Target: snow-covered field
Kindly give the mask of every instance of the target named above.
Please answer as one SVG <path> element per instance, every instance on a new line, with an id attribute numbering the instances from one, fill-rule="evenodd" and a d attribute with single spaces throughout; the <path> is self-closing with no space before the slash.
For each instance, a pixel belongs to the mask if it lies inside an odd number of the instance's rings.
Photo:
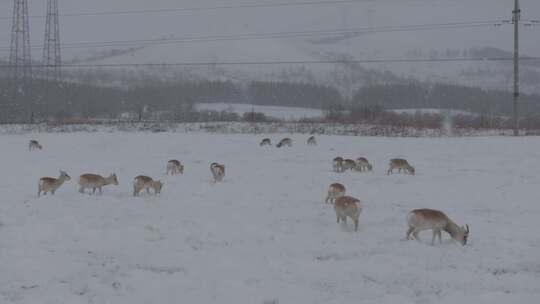
<path id="1" fill-rule="evenodd" d="M 164 133 L 99 133 L 0 135 L 2 146 L 0 189 L 0 303 L 289 303 L 536 303 L 540 294 L 540 205 L 538 201 L 540 142 L 537 137 L 415 138 L 383 138 L 320 136 L 318 147 L 305 146 L 306 135 L 290 135 L 295 142 L 292 148 L 258 147 L 262 136 Z M 457 224 L 470 224 L 470 243 L 463 247 L 443 235 L 443 245 L 430 246 L 430 232 L 421 233 L 422 242 L 404 241 L 406 213 L 418 207 L 442 208 Z M 359 232 L 336 222 L 333 207 L 323 204 L 326 188 L 334 181 L 347 185 L 349 194 L 360 198 L 363 203 Z M 118 174 L 120 185 L 106 187 L 102 196 L 81 195 L 76 190 L 76 176 L 87 172 Z M 365 155 L 374 164 L 374 173 L 349 172 L 341 174 L 331 172 L 331 159 L 338 155 L 354 158 Z M 131 179 L 140 173 L 164 180 L 165 184 L 161 196 L 132 197 Z M 56 176 L 59 169 L 66 170 L 73 178 L 53 196 L 36 197 L 38 179 L 42 176 Z M 388 158 L 405 156 L 416 168 L 417 176 L 385 175 Z M 216 184 L 210 182 L 209 164 L 215 161 L 225 163 L 227 170 L 224 182 Z M 175 177 L 165 176 L 165 162 L 178 157 L 185 165 L 185 175 Z M 44 144 L 44 151 L 27 152 L 27 141 L 34 136 Z M 282 136 L 273 134 L 274 143 Z"/>
<path id="2" fill-rule="evenodd" d="M 297 120 L 305 118 L 318 118 L 323 116 L 323 112 L 319 109 L 295 107 L 273 106 L 268 106 L 245 104 L 214 103 L 213 103 L 198 103 L 196 106 L 197 110 L 205 110 L 222 111 L 233 112 L 242 115 L 247 112 L 255 111 L 256 112 L 263 113 L 267 116 L 279 119 L 288 120 Z"/>
<path id="3" fill-rule="evenodd" d="M 469 116 L 475 116 L 479 115 L 477 113 L 461 110 L 448 109 L 426 108 L 413 108 L 409 109 L 393 109 L 387 110 L 398 114 L 414 114 L 418 113 L 423 114 L 436 114 L 454 116 L 462 115 Z"/>

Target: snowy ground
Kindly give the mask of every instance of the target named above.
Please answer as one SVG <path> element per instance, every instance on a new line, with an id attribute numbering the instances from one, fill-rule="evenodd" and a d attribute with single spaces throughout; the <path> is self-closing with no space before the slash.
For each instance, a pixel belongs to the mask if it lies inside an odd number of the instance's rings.
<path id="1" fill-rule="evenodd" d="M 436 114 L 445 115 L 456 116 L 460 115 L 471 116 L 475 116 L 479 115 L 477 113 L 461 110 L 448 109 L 426 108 L 413 108 L 409 109 L 393 109 L 387 110 L 398 114 L 409 114 L 413 115 L 417 113 L 424 114 Z"/>
<path id="2" fill-rule="evenodd" d="M 297 120 L 307 118 L 319 118 L 323 116 L 323 113 L 321 109 L 294 107 L 276 106 L 268 106 L 245 104 L 215 103 L 198 103 L 196 106 L 197 110 L 209 110 L 233 112 L 242 115 L 247 112 L 251 113 L 253 111 L 263 113 L 267 116 L 274 118 L 286 120 Z"/>
<path id="3" fill-rule="evenodd" d="M 304 135 L 291 135 L 296 144 L 291 148 L 258 147 L 261 135 L 161 134 L 116 133 L 2 135 L 0 222 L 0 303 L 296 303 L 536 303 L 540 294 L 540 205 L 538 201 L 540 142 L 537 137 L 517 138 L 503 137 L 398 139 L 353 137 L 318 137 L 319 146 L 306 147 Z M 462 247 L 444 235 L 442 245 L 430 246 L 431 233 L 423 232 L 423 242 L 404 241 L 406 212 L 417 207 L 440 208 L 459 224 L 469 223 L 471 232 L 470 244 Z M 326 187 L 333 182 L 343 182 L 350 194 L 361 199 L 364 205 L 359 232 L 336 223 L 333 207 L 323 204 Z M 81 195 L 76 190 L 76 177 L 84 172 L 117 173 L 121 185 L 106 187 L 102 196 Z M 373 173 L 333 173 L 330 159 L 338 155 L 354 158 L 366 155 L 374 165 Z M 131 179 L 138 174 L 147 174 L 166 182 L 161 196 L 131 197 Z M 65 170 L 74 178 L 53 196 L 36 199 L 37 181 L 40 176 L 56 175 L 59 169 Z M 385 175 L 387 159 L 396 156 L 407 157 L 416 168 L 417 176 Z M 210 183 L 209 163 L 217 160 L 227 166 L 225 182 L 217 184 Z M 166 161 L 172 158 L 182 159 L 186 167 L 184 176 L 168 177 L 164 175 Z M 27 153 L 26 144 L 32 136 L 44 143 L 44 151 Z M 275 142 L 281 136 L 271 135 Z"/>

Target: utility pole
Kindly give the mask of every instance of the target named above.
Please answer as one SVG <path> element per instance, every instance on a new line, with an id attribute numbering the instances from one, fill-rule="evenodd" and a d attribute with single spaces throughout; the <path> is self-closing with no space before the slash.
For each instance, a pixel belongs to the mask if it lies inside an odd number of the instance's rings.
<path id="1" fill-rule="evenodd" d="M 514 81 L 513 104 L 513 136 L 519 136 L 519 121 L 518 106 L 520 93 L 519 82 L 519 28 L 520 22 L 521 12 L 519 4 L 519 0 L 514 0 L 513 20 L 514 28 L 514 55 L 513 59 L 514 67 Z"/>
<path id="2" fill-rule="evenodd" d="M 58 0 L 47 0 L 46 22 L 43 55 L 43 63 L 45 67 L 45 79 L 48 81 L 54 81 L 56 82 L 60 80 L 61 74 L 60 65 L 61 67 L 60 42 L 59 19 Z"/>
<path id="3" fill-rule="evenodd" d="M 45 114 L 46 104 L 59 97 L 55 94 L 58 94 L 59 82 L 61 79 L 61 64 L 60 41 L 59 16 L 58 0 L 47 0 L 46 11 L 45 32 L 43 50 L 44 82 L 41 84 L 45 84 L 37 102 L 38 112 L 43 115 Z"/>
<path id="4" fill-rule="evenodd" d="M 6 121 L 20 118 L 20 116 L 25 114 L 25 108 L 30 110 L 30 119 L 32 119 L 32 105 L 30 88 L 32 78 L 31 61 L 30 34 L 29 29 L 28 0 L 14 0 L 10 51 L 10 67 L 9 76 L 11 81 L 12 97 L 12 104 L 6 112 Z M 9 115 L 15 115 L 10 118 Z M 22 105 L 23 102 L 27 105 Z"/>

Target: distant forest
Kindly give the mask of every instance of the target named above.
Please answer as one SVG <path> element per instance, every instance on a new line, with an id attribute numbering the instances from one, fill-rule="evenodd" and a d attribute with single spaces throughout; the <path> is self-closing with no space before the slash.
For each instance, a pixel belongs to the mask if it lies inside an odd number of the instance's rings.
<path id="1" fill-rule="evenodd" d="M 66 82 L 50 83 L 36 79 L 28 88 L 14 90 L 8 79 L 0 78 L 0 122 L 20 122 L 29 120 L 40 121 L 73 117 L 98 118 L 117 118 L 122 113 L 133 113 L 141 119 L 144 113 L 159 112 L 168 112 L 171 119 L 179 121 L 191 121 L 205 119 L 199 115 L 194 114 L 194 103 L 243 103 L 259 105 L 291 106 L 317 108 L 329 111 L 343 111 L 361 107 L 376 107 L 380 109 L 434 108 L 461 110 L 487 115 L 506 115 L 512 112 L 512 96 L 510 92 L 488 90 L 457 85 L 424 83 L 416 81 L 396 84 L 369 85 L 356 90 L 351 98 L 346 98 L 334 87 L 304 83 L 255 81 L 245 84 L 226 81 L 209 81 L 153 82 L 143 85 L 124 87 L 108 87 Z M 521 95 L 521 112 L 528 116 L 540 116 L 540 95 Z"/>

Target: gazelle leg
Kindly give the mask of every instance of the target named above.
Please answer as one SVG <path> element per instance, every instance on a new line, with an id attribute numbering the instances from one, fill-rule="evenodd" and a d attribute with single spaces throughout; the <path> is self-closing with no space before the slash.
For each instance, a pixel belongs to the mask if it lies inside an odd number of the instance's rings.
<path id="1" fill-rule="evenodd" d="M 414 228 L 415 227 L 409 227 L 409 228 L 406 233 L 406 240 L 410 240 L 411 238 L 410 239 L 410 234 L 413 232 Z"/>
<path id="2" fill-rule="evenodd" d="M 437 232 L 438 236 L 440 245 L 441 243 L 442 245 L 442 241 L 441 238 L 442 234 L 441 230 L 438 230 L 438 234 Z"/>
<path id="3" fill-rule="evenodd" d="M 414 238 L 418 241 L 420 241 L 420 239 L 418 235 L 420 231 L 417 229 L 416 228 L 413 232 L 413 234 Z"/>

